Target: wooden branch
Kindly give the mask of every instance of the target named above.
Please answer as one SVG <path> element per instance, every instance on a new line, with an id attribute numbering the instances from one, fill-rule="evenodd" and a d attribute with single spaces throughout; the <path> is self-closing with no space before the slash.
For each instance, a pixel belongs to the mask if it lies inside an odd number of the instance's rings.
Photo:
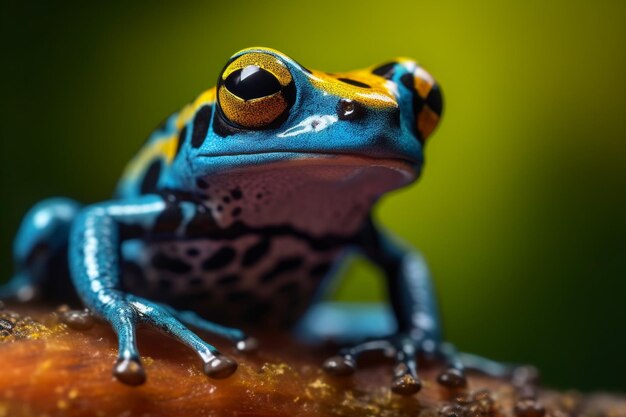
<path id="1" fill-rule="evenodd" d="M 261 350 L 253 356 L 241 356 L 225 343 L 217 343 L 218 347 L 240 361 L 239 369 L 232 377 L 220 381 L 211 380 L 202 373 L 200 362 L 191 351 L 159 334 L 148 331 L 139 332 L 140 346 L 148 377 L 147 383 L 139 387 L 126 386 L 112 379 L 111 368 L 116 358 L 117 343 L 109 327 L 79 314 L 64 320 L 77 330 L 71 328 L 50 310 L 30 306 L 21 308 L 19 313 L 6 309 L 0 310 L 0 416 L 175 416 L 302 416 L 467 417 L 514 416 L 521 417 L 626 416 L 626 398 L 604 395 L 586 395 L 539 390 L 536 397 L 510 382 L 479 375 L 470 375 L 468 390 L 452 392 L 435 383 L 440 367 L 433 365 L 420 371 L 424 387 L 417 395 L 406 398 L 389 392 L 390 365 L 379 361 L 346 378 L 327 376 L 320 368 L 323 359 L 331 353 L 330 349 L 305 347 L 284 335 L 261 336 Z"/>

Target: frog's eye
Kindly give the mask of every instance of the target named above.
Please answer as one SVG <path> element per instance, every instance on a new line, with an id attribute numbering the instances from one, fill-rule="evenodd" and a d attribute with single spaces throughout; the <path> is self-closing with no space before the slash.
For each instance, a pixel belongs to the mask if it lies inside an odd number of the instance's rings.
<path id="1" fill-rule="evenodd" d="M 241 56 L 229 63 L 221 74 L 218 87 L 218 102 L 224 116 L 232 123 L 237 126 L 250 129 L 271 128 L 286 118 L 289 109 L 293 103 L 294 97 L 293 79 L 288 69 L 278 58 L 267 54 L 259 53 L 250 53 Z"/>

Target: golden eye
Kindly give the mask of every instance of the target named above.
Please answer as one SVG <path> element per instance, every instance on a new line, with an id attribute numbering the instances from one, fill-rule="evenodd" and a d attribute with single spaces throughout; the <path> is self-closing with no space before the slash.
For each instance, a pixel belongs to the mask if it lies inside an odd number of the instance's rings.
<path id="1" fill-rule="evenodd" d="M 251 129 L 258 128 L 269 128 L 285 118 L 294 100 L 293 79 L 287 68 L 277 58 L 267 54 L 257 53 L 250 53 L 241 56 L 227 65 L 220 78 L 218 90 L 218 102 L 223 114 L 229 121 L 238 126 Z"/>

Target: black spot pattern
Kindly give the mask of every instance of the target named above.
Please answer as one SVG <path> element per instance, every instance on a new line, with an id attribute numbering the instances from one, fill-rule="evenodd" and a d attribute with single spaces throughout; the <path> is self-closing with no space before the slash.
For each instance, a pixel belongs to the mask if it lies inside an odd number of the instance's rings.
<path id="1" fill-rule="evenodd" d="M 241 302 L 250 300 L 254 298 L 253 294 L 249 291 L 243 290 L 238 290 L 240 291 L 235 291 L 231 292 L 226 295 L 226 299 L 230 302 Z"/>
<path id="2" fill-rule="evenodd" d="M 426 103 L 430 109 L 434 112 L 439 116 L 441 116 L 443 108 L 443 103 L 442 94 L 440 88 L 438 84 L 434 84 L 431 89 L 426 99 Z"/>
<path id="3" fill-rule="evenodd" d="M 190 257 L 197 257 L 200 253 L 200 251 L 196 248 L 189 248 L 188 250 L 187 248 L 186 254 Z"/>
<path id="4" fill-rule="evenodd" d="M 170 280 L 164 279 L 163 278 L 158 280 L 158 285 L 161 290 L 171 290 L 173 284 Z"/>
<path id="5" fill-rule="evenodd" d="M 288 282 L 279 287 L 275 293 L 279 300 L 284 300 L 284 304 L 290 309 L 292 309 L 297 306 L 300 302 L 300 286 L 295 282 Z"/>
<path id="6" fill-rule="evenodd" d="M 347 84 L 355 86 L 362 88 L 371 88 L 371 86 L 365 83 L 347 78 L 339 78 L 337 79 Z"/>
<path id="7" fill-rule="evenodd" d="M 193 269 L 190 265 L 178 258 L 170 257 L 162 253 L 158 253 L 152 257 L 152 264 L 155 268 L 174 273 L 181 274 L 189 273 Z"/>
<path id="8" fill-rule="evenodd" d="M 217 231 L 218 226 L 209 209 L 203 206 L 198 206 L 196 214 L 188 224 L 186 228 L 185 235 L 191 238 L 198 237 L 203 237 L 210 236 L 212 232 Z"/>
<path id="9" fill-rule="evenodd" d="M 197 196 L 190 193 L 170 191 L 164 197 L 172 209 L 176 209 L 176 219 L 180 219 L 175 227 L 179 227 L 182 217 L 182 212 L 178 206 L 183 201 L 188 201 L 196 205 L 196 213 L 186 226 L 183 235 L 188 238 L 205 238 L 209 236 L 214 239 L 232 240 L 251 234 L 261 235 L 270 238 L 276 236 L 291 236 L 305 241 L 313 250 L 324 251 L 355 243 L 357 235 L 346 235 L 328 234 L 320 236 L 314 236 L 289 224 L 282 224 L 260 227 L 250 226 L 240 221 L 233 222 L 230 226 L 223 228 L 219 227 L 209 208 L 199 203 Z"/>
<path id="10" fill-rule="evenodd" d="M 322 262 L 317 264 L 310 268 L 309 275 L 315 278 L 320 278 L 324 276 L 330 269 L 331 267 L 331 263 L 326 262 Z"/>
<path id="11" fill-rule="evenodd" d="M 209 184 L 203 179 L 201 178 L 197 178 L 196 181 L 197 186 L 202 189 L 207 189 L 209 188 Z"/>
<path id="12" fill-rule="evenodd" d="M 230 193 L 231 195 L 234 200 L 240 200 L 243 196 L 241 189 L 237 188 L 230 190 Z"/>
<path id="13" fill-rule="evenodd" d="M 145 173 L 140 186 L 140 190 L 141 194 L 145 194 L 153 192 L 157 189 L 157 185 L 162 168 L 162 164 L 161 160 L 154 160 L 149 166 Z"/>
<path id="14" fill-rule="evenodd" d="M 203 285 L 202 284 L 204 283 L 204 280 L 200 277 L 194 277 L 190 279 L 189 280 L 189 285 L 194 287 L 198 287 Z"/>
<path id="15" fill-rule="evenodd" d="M 413 110 L 413 114 L 416 116 L 422 111 L 425 101 L 419 94 L 416 90 L 414 84 L 414 78 L 412 74 L 407 73 L 401 76 L 400 79 L 401 84 L 407 88 L 411 92 L 412 98 Z M 419 142 L 423 144 L 424 140 L 421 134 L 417 128 L 417 123 L 412 123 L 410 128 L 413 134 L 415 135 Z"/>
<path id="16" fill-rule="evenodd" d="M 191 140 L 191 144 L 193 148 L 197 148 L 201 146 L 205 139 L 208 132 L 209 125 L 212 107 L 209 105 L 204 105 L 197 111 L 194 117 L 193 122 L 193 127 Z"/>
<path id="17" fill-rule="evenodd" d="M 231 263 L 234 259 L 236 255 L 236 251 L 232 248 L 225 245 L 209 258 L 203 262 L 202 267 L 205 271 L 210 271 L 220 269 L 226 266 Z"/>
<path id="18" fill-rule="evenodd" d="M 255 264 L 262 259 L 263 256 L 266 255 L 270 248 L 271 243 L 270 239 L 264 238 L 256 244 L 247 249 L 243 256 L 242 261 L 242 265 L 246 267 L 251 266 Z"/>
<path id="19" fill-rule="evenodd" d="M 183 215 L 175 196 L 169 194 L 163 196 L 166 203 L 166 209 L 158 216 L 152 229 L 152 232 L 156 234 L 172 234 L 177 230 L 183 220 Z"/>
<path id="20" fill-rule="evenodd" d="M 393 77 L 397 63 L 395 62 L 389 62 L 378 67 L 373 70 L 372 73 L 380 76 L 387 79 L 391 79 Z"/>
<path id="21" fill-rule="evenodd" d="M 403 74 L 400 78 L 400 81 L 404 87 L 405 86 L 408 89 L 413 92 L 415 92 L 414 82 L 414 78 L 412 74 L 408 73 L 405 73 L 407 74 Z"/>
<path id="22" fill-rule="evenodd" d="M 303 258 L 299 256 L 294 256 L 292 257 L 287 257 L 282 259 L 270 270 L 261 276 L 260 281 L 263 283 L 268 283 L 274 280 L 281 275 L 295 270 L 301 266 L 303 262 Z"/>
<path id="23" fill-rule="evenodd" d="M 236 274 L 230 274 L 223 276 L 216 280 L 216 284 L 219 286 L 229 286 L 237 283 L 240 279 L 240 277 Z"/>
<path id="24" fill-rule="evenodd" d="M 178 155 L 186 138 L 187 134 L 187 126 L 184 126 L 180 132 L 179 133 L 176 152 L 175 154 L 175 158 Z"/>
<path id="25" fill-rule="evenodd" d="M 242 210 L 241 207 L 236 207 L 232 210 L 231 214 L 233 217 L 237 217 L 241 214 Z"/>

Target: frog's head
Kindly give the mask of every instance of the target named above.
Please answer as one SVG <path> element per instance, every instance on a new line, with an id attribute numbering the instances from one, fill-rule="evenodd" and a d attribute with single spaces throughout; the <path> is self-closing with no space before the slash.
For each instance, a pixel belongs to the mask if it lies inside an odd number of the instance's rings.
<path id="1" fill-rule="evenodd" d="M 406 59 L 399 59 L 377 66 L 351 72 L 333 74 L 307 69 L 282 53 L 266 48 L 251 48 L 236 53 L 226 64 L 219 76 L 213 104 L 197 111 L 193 123 L 197 123 L 198 115 L 204 111 L 203 130 L 192 125 L 191 140 L 187 140 L 187 163 L 191 162 L 193 174 L 206 176 L 252 167 L 268 167 L 277 164 L 339 165 L 347 163 L 359 167 L 388 166 L 397 172 L 402 172 L 403 180 L 391 188 L 406 184 L 418 177 L 422 166 L 424 144 L 441 118 L 442 100 L 440 89 L 431 76 L 413 61 Z"/>

